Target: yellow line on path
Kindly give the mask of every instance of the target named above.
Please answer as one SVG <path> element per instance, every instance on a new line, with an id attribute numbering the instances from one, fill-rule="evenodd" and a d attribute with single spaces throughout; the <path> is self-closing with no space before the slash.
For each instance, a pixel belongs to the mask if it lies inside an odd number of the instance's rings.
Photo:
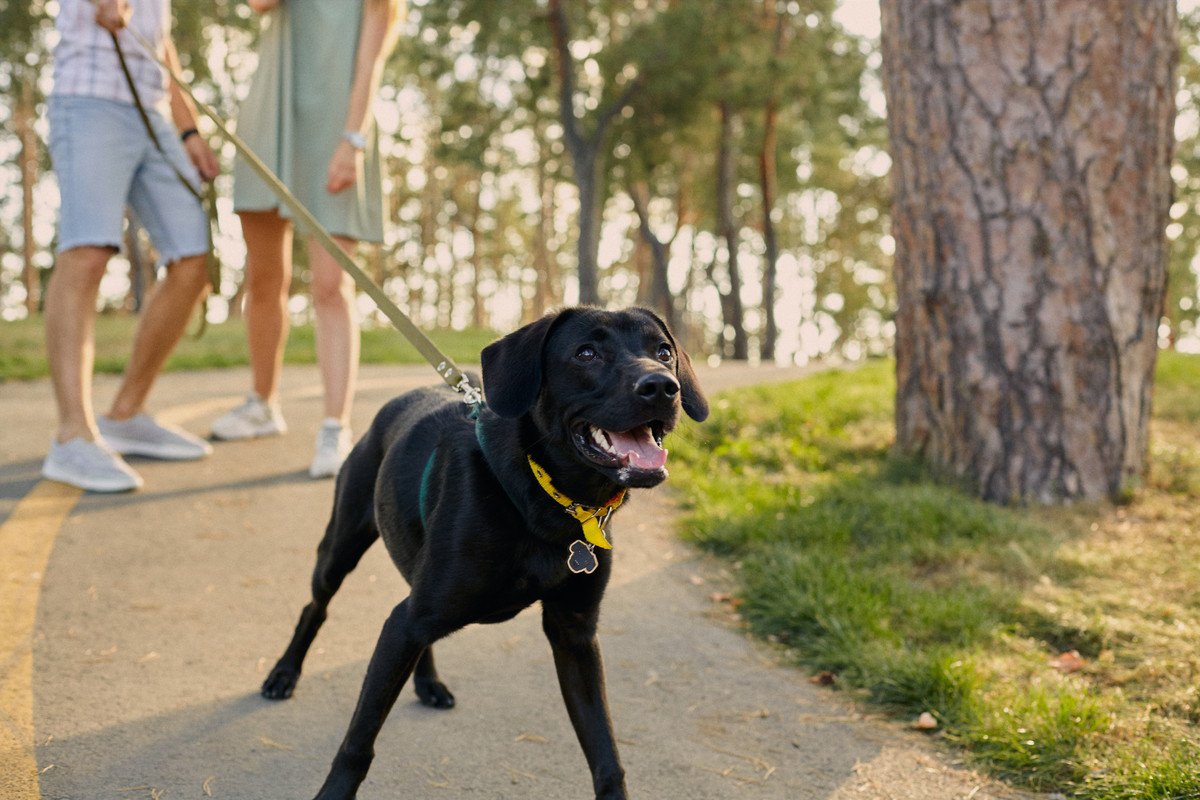
<path id="1" fill-rule="evenodd" d="M 33 643 L 38 600 L 43 576 L 57 533 L 82 493 L 79 489 L 44 480 L 20 501 L 6 522 L 0 526 L 0 796 L 8 800 L 36 800 L 40 797 L 39 778 L 34 741 L 32 690 Z"/>
<path id="2" fill-rule="evenodd" d="M 7 520 L 0 527 L 0 797 L 4 800 L 39 800 L 41 796 L 34 738 L 33 701 L 33 648 L 38 603 L 44 574 L 59 530 L 82 494 L 79 489 L 51 481 L 41 481 L 19 502 Z M 161 420 L 179 424 L 229 406 L 237 397 L 228 396 L 172 407 L 158 415 Z M 320 395 L 318 385 L 300 390 L 302 396 Z M 388 385 L 395 384 L 395 379 L 360 382 L 362 384 Z"/>

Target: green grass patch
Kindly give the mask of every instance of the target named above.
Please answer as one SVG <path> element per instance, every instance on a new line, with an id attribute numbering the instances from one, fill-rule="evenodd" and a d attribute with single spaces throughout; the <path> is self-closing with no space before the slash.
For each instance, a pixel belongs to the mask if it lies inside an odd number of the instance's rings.
<path id="1" fill-rule="evenodd" d="M 794 383 L 741 390 L 716 398 L 710 422 L 681 430 L 672 447 L 687 514 L 683 536 L 734 563 L 740 584 L 739 613 L 753 632 L 779 643 L 794 662 L 813 671 L 833 671 L 839 686 L 908 720 L 927 710 L 939 720 L 939 735 L 962 746 L 976 763 L 1018 786 L 1086 798 L 1200 798 L 1200 742 L 1194 733 L 1200 665 L 1200 510 L 1200 358 L 1168 354 L 1161 360 L 1150 481 L 1130 505 L 1008 510 L 983 503 L 956 488 L 934 481 L 918 464 L 892 456 L 893 363 L 873 362 L 851 371 L 823 373 Z M 1070 649 L 1080 651 L 1085 667 L 1063 675 L 1049 662 Z"/>
<path id="2" fill-rule="evenodd" d="M 1166 351 L 1161 351 L 1158 357 L 1154 403 L 1154 412 L 1156 417 L 1163 420 L 1183 421 L 1195 423 L 1200 420 L 1200 384 L 1196 381 L 1200 372 L 1197 367 L 1198 356 Z"/>
<path id="3" fill-rule="evenodd" d="M 194 326 L 183 338 L 166 365 L 167 370 L 190 370 L 238 366 L 249 364 L 243 324 L 236 322 L 209 326 L 200 337 L 194 336 Z M 37 379 L 48 375 L 41 318 L 33 318 L 14 322 L 0 322 L 0 381 Z M 137 318 L 126 315 L 102 315 L 97 319 L 96 338 L 96 371 L 102 373 L 119 373 L 123 371 L 128 358 Z M 362 331 L 361 363 L 407 364 L 424 363 L 423 357 L 391 327 L 378 327 Z M 496 338 L 495 332 L 481 329 L 469 329 L 461 331 L 433 331 L 430 336 L 451 358 L 460 363 L 477 363 L 481 348 Z M 313 326 L 305 325 L 292 327 L 285 352 L 285 362 L 291 364 L 315 363 L 316 353 Z"/>

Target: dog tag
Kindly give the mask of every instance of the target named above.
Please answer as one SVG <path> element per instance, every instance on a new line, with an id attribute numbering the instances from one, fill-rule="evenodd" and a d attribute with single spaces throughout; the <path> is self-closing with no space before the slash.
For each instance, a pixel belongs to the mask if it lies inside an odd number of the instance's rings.
<path id="1" fill-rule="evenodd" d="M 571 543 L 567 564 L 570 571 L 576 574 L 590 574 L 598 568 L 598 560 L 595 554 L 593 545 L 581 540 L 577 540 Z"/>

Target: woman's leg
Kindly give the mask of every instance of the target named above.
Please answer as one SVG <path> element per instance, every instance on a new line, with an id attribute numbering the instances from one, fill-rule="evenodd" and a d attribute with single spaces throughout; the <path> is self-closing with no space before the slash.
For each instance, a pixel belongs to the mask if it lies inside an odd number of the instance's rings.
<path id="1" fill-rule="evenodd" d="M 254 391 L 269 404 L 276 403 L 283 357 L 289 326 L 287 305 L 292 274 L 292 251 L 293 229 L 291 223 L 273 211 L 239 212 L 247 250 L 244 315 Z"/>
<path id="2" fill-rule="evenodd" d="M 358 320 L 353 279 L 342 270 L 335 259 L 310 237 L 308 244 L 309 261 L 311 269 L 311 290 L 316 316 L 316 335 L 317 357 L 324 389 L 324 416 L 348 424 L 358 369 L 360 344 Z M 334 237 L 345 252 L 352 252 L 357 242 L 343 237 Z"/>

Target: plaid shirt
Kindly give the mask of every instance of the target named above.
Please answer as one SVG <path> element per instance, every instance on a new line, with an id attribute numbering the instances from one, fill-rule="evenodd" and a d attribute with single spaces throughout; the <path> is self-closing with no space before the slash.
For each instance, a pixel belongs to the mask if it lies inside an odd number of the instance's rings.
<path id="1" fill-rule="evenodd" d="M 55 22 L 59 40 L 54 49 L 54 82 L 52 94 L 62 96 L 89 96 L 132 104 L 133 99 L 120 66 L 109 32 L 95 23 L 96 7 L 87 0 L 59 0 L 59 11 Z M 149 108 L 158 106 L 166 96 L 167 78 L 165 71 L 149 58 L 140 43 L 133 38 L 128 31 L 120 31 L 119 41 L 142 102 Z M 131 0 L 133 11 L 130 27 L 155 46 L 160 57 L 170 29 L 170 0 Z"/>

